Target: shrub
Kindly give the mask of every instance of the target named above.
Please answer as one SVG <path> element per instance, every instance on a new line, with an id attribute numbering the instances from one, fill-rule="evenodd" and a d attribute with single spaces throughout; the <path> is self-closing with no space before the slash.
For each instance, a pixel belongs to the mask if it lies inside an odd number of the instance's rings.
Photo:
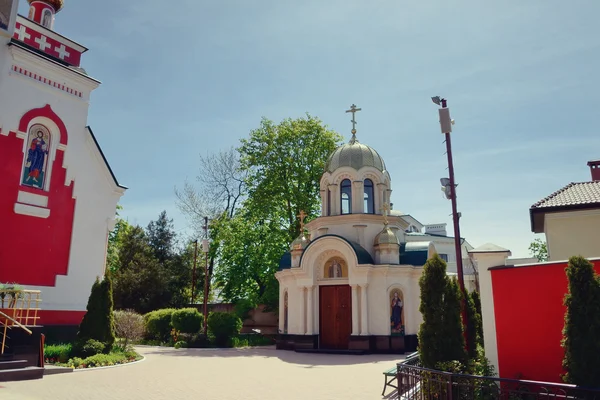
<path id="1" fill-rule="evenodd" d="M 106 345 L 98 340 L 93 339 L 89 339 L 85 341 L 76 341 L 73 351 L 74 354 L 81 357 L 86 357 L 93 356 L 100 353 L 104 352 Z"/>
<path id="2" fill-rule="evenodd" d="M 249 299 L 241 299 L 236 302 L 234 310 L 235 314 L 243 321 L 249 318 L 250 312 L 256 308 L 257 304 L 253 301 Z"/>
<path id="3" fill-rule="evenodd" d="M 173 312 L 172 317 L 172 326 L 177 330 L 182 333 L 186 333 L 193 334 L 199 332 L 202 326 L 204 319 L 202 314 L 200 314 L 198 310 L 194 308 L 187 308 L 183 309 L 179 309 Z"/>
<path id="4" fill-rule="evenodd" d="M 199 333 L 191 335 L 188 341 L 188 346 L 192 348 L 206 348 L 210 347 L 210 342 L 207 337 L 200 333 Z"/>
<path id="5" fill-rule="evenodd" d="M 147 313 L 144 317 L 146 335 L 148 339 L 155 339 L 163 341 L 169 341 L 170 333 L 173 327 L 172 324 L 172 315 L 175 309 L 160 309 Z"/>
<path id="6" fill-rule="evenodd" d="M 214 336 L 215 344 L 219 346 L 231 346 L 232 342 L 232 338 L 236 337 L 240 333 L 242 326 L 242 322 L 240 318 L 234 314 L 222 312 L 214 312 L 209 314 L 208 321 L 208 328 L 213 336 Z"/>
<path id="7" fill-rule="evenodd" d="M 93 286 L 88 300 L 87 311 L 80 325 L 77 337 L 81 348 L 90 338 L 104 344 L 104 352 L 109 352 L 115 340 L 113 314 L 112 283 L 108 273 L 101 282 L 97 278 Z"/>
<path id="8" fill-rule="evenodd" d="M 567 308 L 563 333 L 563 340 L 562 344 L 565 350 L 563 365 L 566 372 L 563 379 L 568 383 L 589 387 L 600 387 L 600 381 L 600 339 L 600 282 L 600 278 L 595 274 L 593 265 L 582 256 L 570 257 L 566 272 L 568 279 L 568 291 L 564 301 Z"/>
<path id="9" fill-rule="evenodd" d="M 50 363 L 66 363 L 69 359 L 71 355 L 72 351 L 72 344 L 58 344 L 56 345 L 48 345 L 44 346 L 44 358 Z"/>
<path id="10" fill-rule="evenodd" d="M 123 353 L 97 354 L 84 359 L 76 357 L 68 361 L 67 366 L 74 368 L 80 368 L 97 367 L 117 365 L 133 361 L 139 358 L 138 354 L 134 352 L 125 352 Z"/>
<path id="11" fill-rule="evenodd" d="M 186 341 L 180 340 L 182 341 L 178 341 L 174 344 L 174 348 L 178 349 L 181 348 L 187 348 L 188 346 L 188 345 Z"/>
<path id="12" fill-rule="evenodd" d="M 114 311 L 115 332 L 117 336 L 123 340 L 122 346 L 127 349 L 128 344 L 133 341 L 136 341 L 142 338 L 145 328 L 144 317 L 132 311 Z"/>

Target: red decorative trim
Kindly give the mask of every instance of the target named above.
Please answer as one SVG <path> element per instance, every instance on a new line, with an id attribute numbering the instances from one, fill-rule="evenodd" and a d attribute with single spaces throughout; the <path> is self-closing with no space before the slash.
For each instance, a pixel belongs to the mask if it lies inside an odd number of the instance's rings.
<path id="1" fill-rule="evenodd" d="M 51 80 L 26 70 L 24 68 L 13 65 L 12 70 L 17 73 L 35 80 L 57 89 L 64 91 L 72 95 L 77 97 L 82 98 L 82 92 L 72 89 L 64 85 Z"/>
<path id="2" fill-rule="evenodd" d="M 79 325 L 83 318 L 87 311 L 74 311 L 52 310 L 41 310 L 38 312 L 40 317 L 38 324 L 41 325 Z"/>
<path id="3" fill-rule="evenodd" d="M 50 37 L 46 27 L 38 26 L 34 28 L 26 26 L 16 21 L 13 38 L 22 42 L 45 53 L 61 60 L 71 65 L 78 66 L 80 65 L 82 53 L 69 45 Z M 36 11 L 36 19 L 41 17 L 41 10 Z M 34 21 L 39 24 L 41 21 Z M 43 31 L 38 31 L 39 29 Z"/>
<path id="4" fill-rule="evenodd" d="M 58 127 L 60 132 L 60 144 L 67 145 L 68 137 L 67 129 L 65 125 L 58 115 L 52 110 L 50 105 L 48 104 L 45 106 L 37 109 L 33 109 L 24 114 L 19 123 L 19 131 L 23 132 L 27 132 L 29 124 L 34 118 L 39 117 L 45 117 L 49 119 L 55 123 Z"/>

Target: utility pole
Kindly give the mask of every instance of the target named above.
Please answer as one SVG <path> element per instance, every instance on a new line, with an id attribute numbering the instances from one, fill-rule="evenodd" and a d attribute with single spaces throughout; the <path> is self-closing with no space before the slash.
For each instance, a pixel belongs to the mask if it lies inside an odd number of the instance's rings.
<path id="1" fill-rule="evenodd" d="M 205 254 L 205 264 L 204 287 L 203 314 L 204 314 L 204 334 L 206 338 L 207 332 L 208 308 L 208 291 L 209 285 L 208 285 L 210 277 L 208 275 L 208 254 L 209 250 L 208 229 L 208 217 L 204 217 L 204 222 L 205 222 L 203 227 L 205 239 L 203 241 L 203 251 Z"/>
<path id="2" fill-rule="evenodd" d="M 198 246 L 198 242 L 197 238 L 194 242 L 194 248 L 195 246 L 194 253 L 193 273 L 192 282 L 192 287 L 191 304 L 194 304 L 195 302 L 196 279 L 196 270 L 197 260 Z"/>
<path id="3" fill-rule="evenodd" d="M 454 235 L 457 271 L 459 285 L 462 296 L 462 314 L 465 327 L 465 340 L 468 349 L 470 344 L 467 342 L 466 329 L 468 322 L 466 311 L 466 292 L 464 283 L 463 264 L 461 246 L 461 240 L 459 223 L 460 215 L 457 210 L 456 189 L 450 134 L 452 130 L 453 121 L 450 117 L 450 113 L 447 107 L 447 100 L 437 96 L 432 98 L 433 102 L 441 107 L 439 111 L 441 130 L 445 136 L 446 150 L 448 162 L 449 175 L 450 197 L 452 208 Z"/>

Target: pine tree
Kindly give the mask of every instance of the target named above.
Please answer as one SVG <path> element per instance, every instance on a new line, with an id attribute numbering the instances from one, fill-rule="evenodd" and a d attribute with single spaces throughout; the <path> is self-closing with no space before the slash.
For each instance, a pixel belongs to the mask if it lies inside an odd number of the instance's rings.
<path id="1" fill-rule="evenodd" d="M 440 333 L 444 342 L 440 356 L 443 361 L 452 361 L 457 360 L 462 362 L 466 361 L 465 340 L 461 314 L 462 306 L 461 302 L 462 296 L 456 277 L 451 279 L 447 279 L 447 283 L 444 298 L 443 331 Z"/>
<path id="2" fill-rule="evenodd" d="M 563 345 L 565 352 L 563 363 L 566 373 L 563 377 L 565 382 L 587 387 L 600 387 L 600 326 L 600 279 L 595 273 L 592 264 L 581 256 L 570 257 L 566 272 L 568 279 L 568 291 L 564 303 L 567 308 L 563 333 Z"/>
<path id="3" fill-rule="evenodd" d="M 156 221 L 151 221 L 146 230 L 149 242 L 149 244 L 153 251 L 155 256 L 160 263 L 163 264 L 170 260 L 174 255 L 174 250 L 176 234 L 174 230 L 173 220 L 168 218 L 167 217 L 166 211 L 162 211 Z"/>
<path id="4" fill-rule="evenodd" d="M 435 368 L 437 363 L 444 360 L 443 355 L 443 350 L 444 344 L 440 332 L 444 332 L 444 297 L 448 283 L 448 278 L 446 274 L 446 263 L 436 254 L 428 260 L 424 266 L 422 275 L 419 281 L 421 296 L 421 301 L 419 309 L 423 317 L 423 321 L 418 334 L 420 359 L 423 366 L 427 368 Z"/>

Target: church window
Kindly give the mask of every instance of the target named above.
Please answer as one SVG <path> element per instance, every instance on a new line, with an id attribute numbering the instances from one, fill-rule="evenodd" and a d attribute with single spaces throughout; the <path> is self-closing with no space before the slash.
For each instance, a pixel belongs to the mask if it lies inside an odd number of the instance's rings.
<path id="1" fill-rule="evenodd" d="M 49 167 L 49 154 L 51 137 L 48 129 L 44 126 L 40 124 L 34 124 L 29 130 L 26 144 L 25 155 L 25 159 L 21 184 L 27 186 L 39 189 L 44 189 L 45 181 Z"/>
<path id="2" fill-rule="evenodd" d="M 52 13 L 49 9 L 45 8 L 43 12 L 42 22 L 42 26 L 47 27 L 45 28 L 51 29 L 52 21 Z"/>
<path id="3" fill-rule="evenodd" d="M 439 254 L 440 258 L 446 262 L 448 262 L 448 254 Z"/>
<path id="4" fill-rule="evenodd" d="M 348 214 L 352 213 L 352 209 L 351 205 L 352 201 L 352 196 L 351 183 L 349 179 L 346 179 L 341 182 L 341 214 Z"/>
<path id="5" fill-rule="evenodd" d="M 342 214 L 352 214 L 352 184 L 349 179 L 343 179 L 341 188 L 342 194 Z"/>
<path id="6" fill-rule="evenodd" d="M 364 212 L 366 213 L 373 214 L 374 212 L 374 189 L 372 180 L 368 179 L 365 179 L 364 184 Z"/>

